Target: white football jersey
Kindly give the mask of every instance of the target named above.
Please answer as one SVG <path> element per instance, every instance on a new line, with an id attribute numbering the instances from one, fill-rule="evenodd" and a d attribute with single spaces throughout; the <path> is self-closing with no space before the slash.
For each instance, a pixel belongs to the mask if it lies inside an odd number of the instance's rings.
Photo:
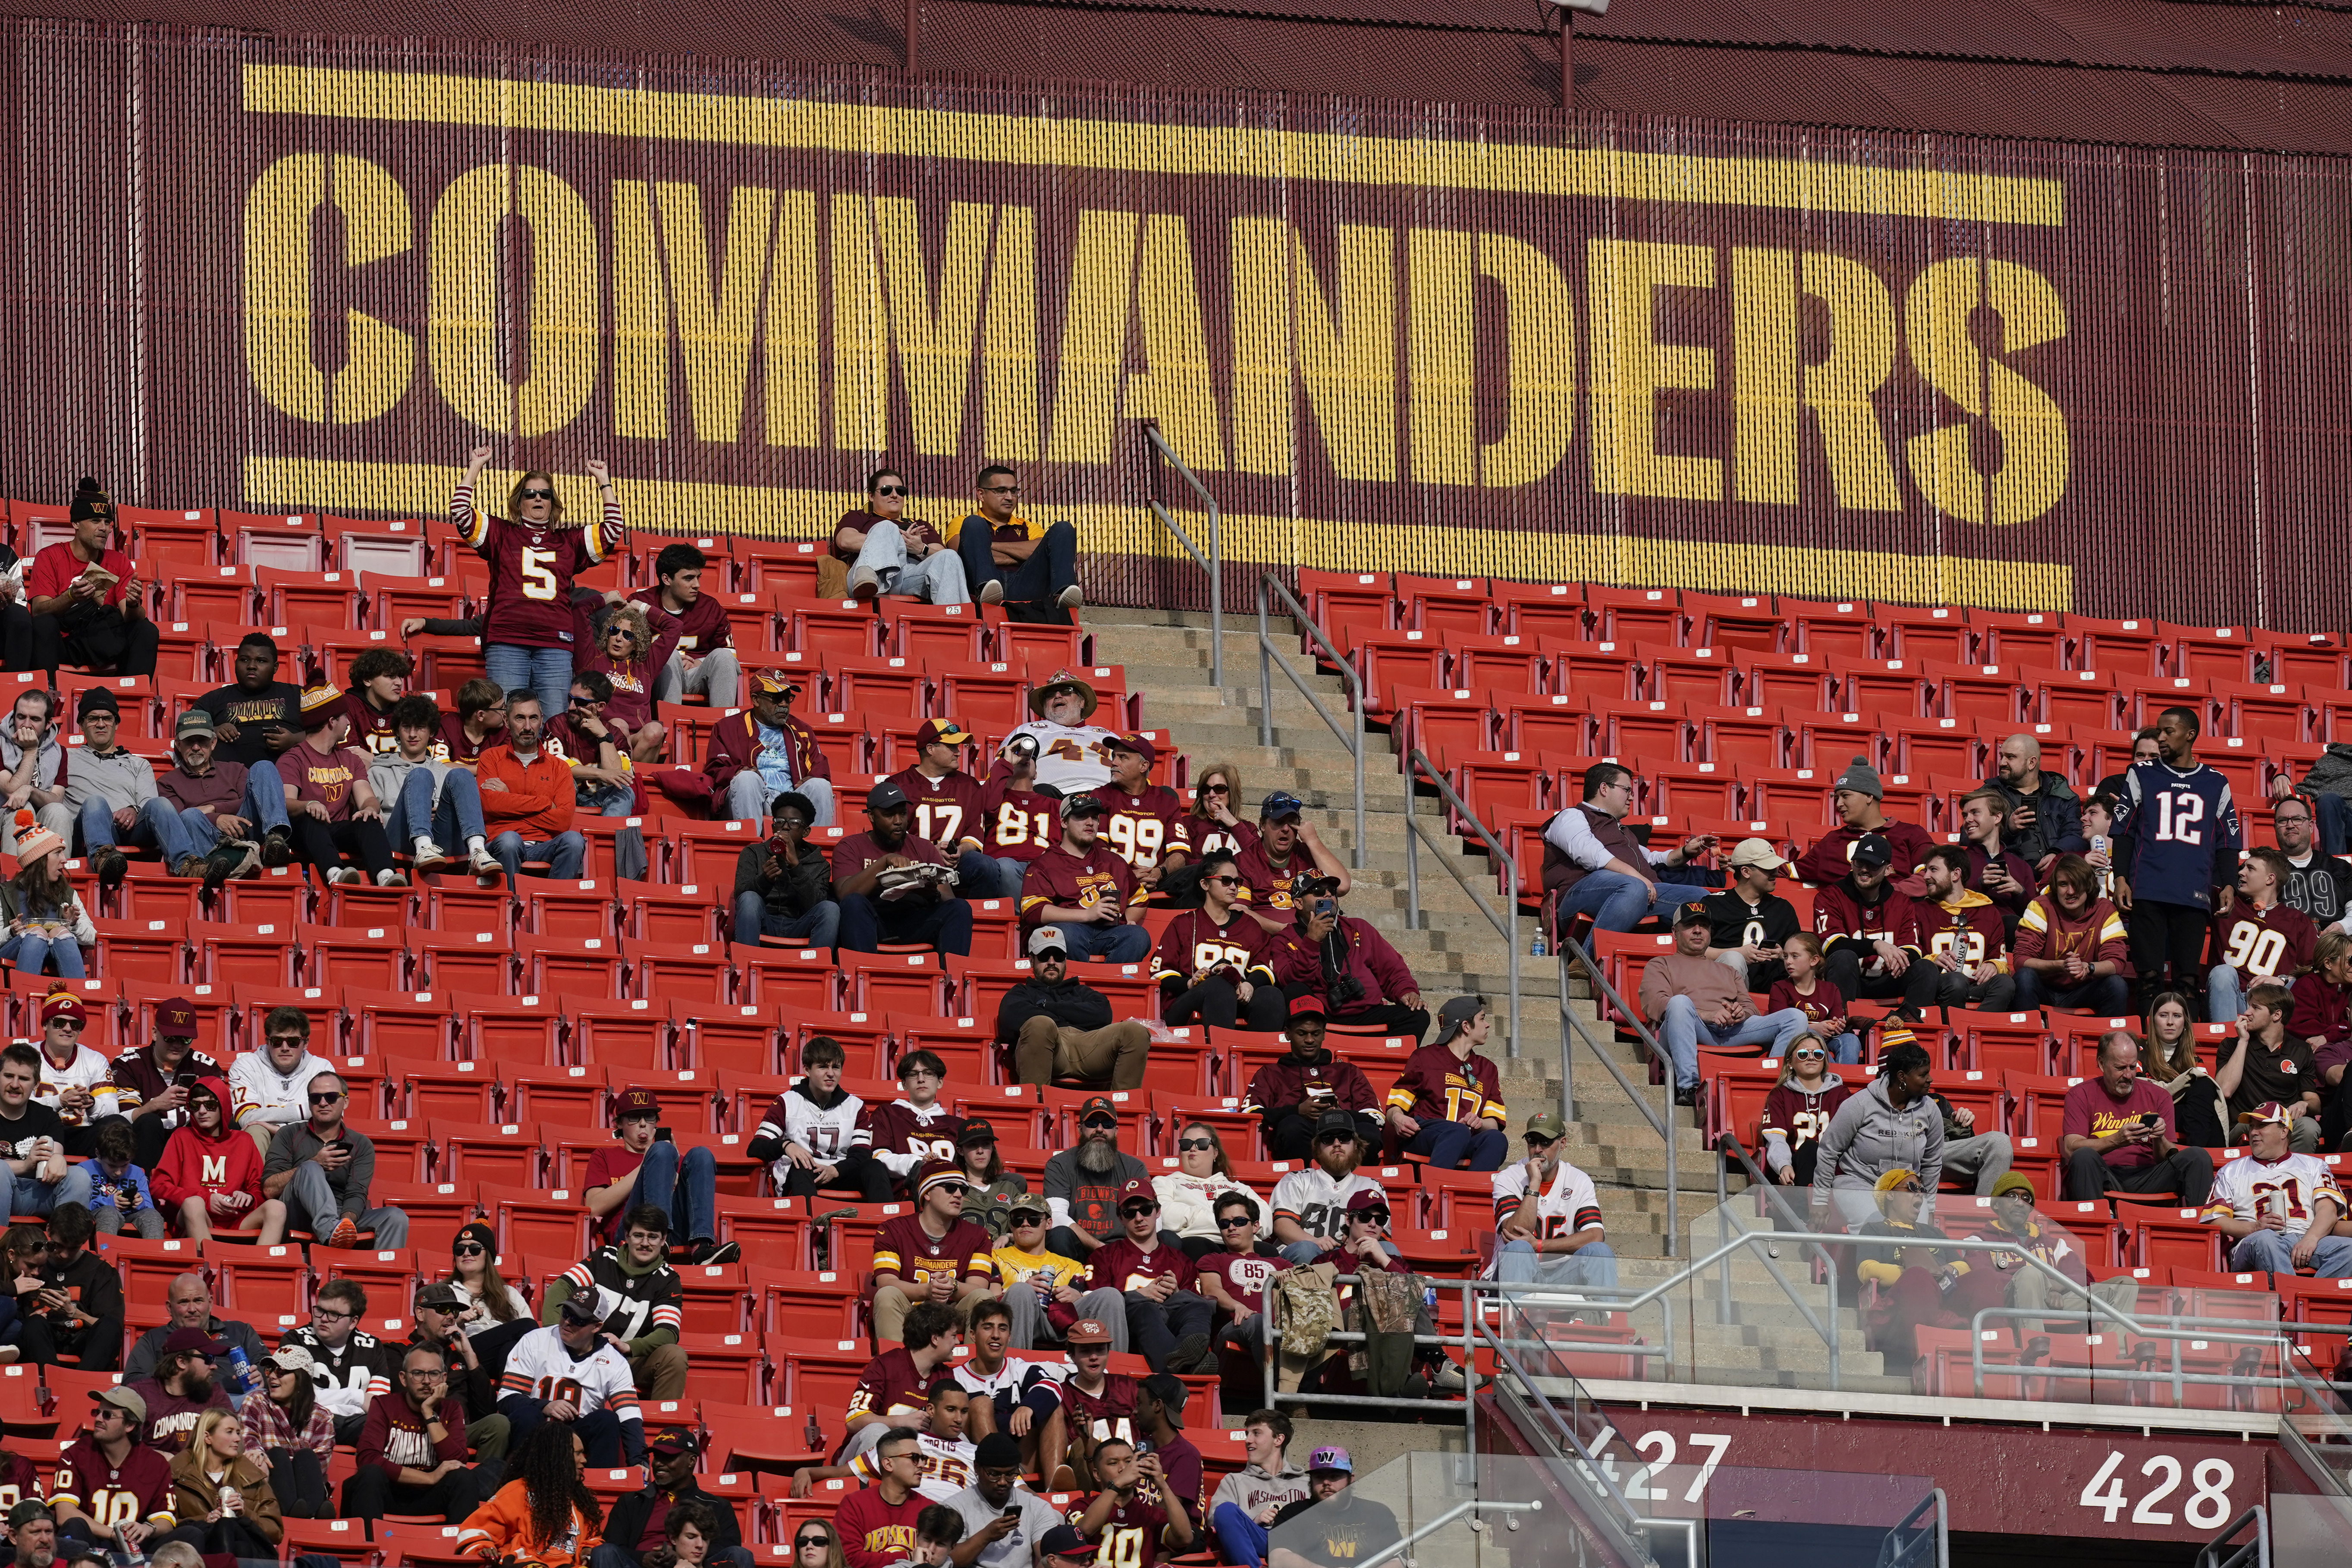
<path id="1" fill-rule="evenodd" d="M 1537 1199 L 1538 1238 L 1548 1239 L 1569 1236 L 1589 1228 L 1600 1228 L 1603 1224 L 1593 1183 L 1581 1170 L 1563 1159 L 1555 1170 L 1552 1180 Z M 1524 1161 L 1514 1161 L 1497 1168 L 1490 1176 L 1496 1228 L 1518 1210 L 1526 1195 L 1528 1181 Z M 1492 1279 L 1495 1264 L 1490 1263 L 1487 1277 Z"/>
<path id="2" fill-rule="evenodd" d="M 2254 1221 L 2262 1215 L 2274 1194 L 2284 1197 L 2286 1205 L 2284 1234 L 2290 1238 L 2299 1237 L 2310 1226 L 2313 1201 L 2324 1194 L 2335 1201 L 2338 1219 L 2345 1212 L 2345 1196 L 2334 1173 L 2318 1156 L 2292 1152 L 2279 1161 L 2264 1163 L 2250 1155 L 2224 1162 L 2215 1172 L 2210 1198 L 2204 1213 L 2209 1219 L 2227 1215 L 2241 1221 Z"/>
<path id="3" fill-rule="evenodd" d="M 870 1131 L 860 1126 L 866 1103 L 856 1094 L 844 1093 L 832 1108 L 821 1108 L 800 1092 L 803 1079 L 773 1101 L 753 1134 L 754 1141 L 773 1138 L 804 1146 L 821 1163 L 836 1163 L 851 1147 L 869 1142 Z M 771 1166 L 774 1185 L 780 1190 L 792 1167 L 789 1160 L 780 1158 Z"/>
<path id="4" fill-rule="evenodd" d="M 931 1502 L 944 1503 L 975 1483 L 976 1445 L 968 1439 L 947 1439 L 919 1426 L 917 1433 L 921 1476 L 916 1489 Z M 873 1485 L 879 1479 L 878 1462 L 870 1447 L 851 1461 L 850 1468 L 861 1485 Z"/>
<path id="5" fill-rule="evenodd" d="M 36 1041 L 35 1046 L 41 1058 L 40 1074 L 34 1098 L 36 1102 L 58 1110 L 62 1093 L 66 1089 L 80 1089 L 97 1093 L 110 1081 L 112 1062 L 106 1056 L 77 1042 L 75 1057 L 66 1068 L 59 1068 Z M 112 1114 L 114 1097 L 110 1091 L 102 1095 L 96 1116 Z M 79 1111 L 65 1117 L 68 1123 L 78 1124 L 84 1119 Z"/>
<path id="6" fill-rule="evenodd" d="M 290 1074 L 280 1074 L 271 1063 L 265 1049 L 242 1052 L 232 1060 L 227 1079 L 235 1103 L 233 1120 L 240 1127 L 257 1124 L 279 1125 L 309 1120 L 307 1092 L 310 1080 L 317 1074 L 334 1070 L 330 1060 L 306 1051 Z"/>
<path id="7" fill-rule="evenodd" d="M 1296 1222 L 1310 1237 L 1335 1237 L 1343 1232 L 1346 1204 L 1357 1193 L 1367 1190 L 1383 1192 L 1377 1182 L 1358 1171 L 1336 1181 L 1319 1164 L 1310 1162 L 1303 1168 L 1282 1177 L 1274 1190 L 1273 1203 L 1277 1219 L 1287 1216 Z"/>
<path id="8" fill-rule="evenodd" d="M 641 1422 L 642 1416 L 635 1378 L 626 1357 L 609 1343 L 601 1342 L 594 1353 L 575 1360 L 562 1340 L 559 1327 L 549 1325 L 524 1334 L 513 1344 L 499 1387 L 501 1395 L 520 1394 L 541 1403 L 560 1399 L 572 1402 L 583 1415 L 608 1407 L 624 1422 Z"/>

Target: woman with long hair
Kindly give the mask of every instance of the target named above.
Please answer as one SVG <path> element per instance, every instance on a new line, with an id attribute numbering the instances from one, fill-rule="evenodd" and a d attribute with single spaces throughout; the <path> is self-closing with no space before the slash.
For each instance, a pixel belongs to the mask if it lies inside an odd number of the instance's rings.
<path id="1" fill-rule="evenodd" d="M 2185 1146 L 2221 1148 L 2227 1141 L 2218 1085 L 2198 1060 L 2190 1003 L 2182 992 L 2168 991 L 2158 994 L 2148 1005 L 2141 1047 L 2141 1073 L 2174 1096 L 2179 1142 Z"/>
<path id="2" fill-rule="evenodd" d="M 246 1399 L 238 1412 L 246 1426 L 247 1449 L 268 1466 L 272 1489 L 285 1516 L 300 1518 L 334 1518 L 325 1472 L 335 1450 L 331 1415 L 317 1402 L 311 1356 L 300 1346 L 284 1347 L 259 1363 L 262 1389 Z"/>
<path id="3" fill-rule="evenodd" d="M 274 1560 L 284 1532 L 279 1506 L 267 1469 L 248 1451 L 240 1417 L 228 1409 L 205 1410 L 184 1448 L 170 1461 L 175 1513 L 182 1521 L 204 1529 L 203 1552 L 247 1559 Z"/>
<path id="4" fill-rule="evenodd" d="M 1270 1227 L 1272 1218 L 1260 1196 L 1234 1176 L 1217 1129 L 1204 1121 L 1185 1124 L 1178 1134 L 1177 1169 L 1160 1172 L 1152 1180 L 1161 1208 L 1162 1236 L 1195 1261 L 1223 1247 L 1215 1215 L 1215 1203 L 1223 1194 L 1238 1192 L 1248 1195 L 1255 1205 L 1260 1226 Z"/>
<path id="5" fill-rule="evenodd" d="M 551 474 L 530 470 L 519 477 L 508 499 L 511 521 L 476 510 L 475 487 L 493 454 L 490 446 L 477 447 L 449 503 L 449 521 L 462 542 L 486 560 L 491 570 L 482 635 L 487 676 L 508 692 L 535 691 L 548 717 L 566 712 L 578 639 L 583 628 L 572 600 L 575 575 L 602 563 L 621 547 L 626 529 L 606 464 L 595 458 L 585 464 L 602 496 L 601 515 L 590 527 L 567 526 Z"/>
<path id="6" fill-rule="evenodd" d="M 790 1568 L 847 1568 L 838 1533 L 832 1522 L 823 1519 L 804 1519 L 794 1528 Z"/>
<path id="7" fill-rule="evenodd" d="M 522 1557 L 548 1568 L 565 1568 L 586 1563 L 601 1540 L 602 1510 L 583 1480 L 584 1449 L 569 1423 L 548 1421 L 536 1427 L 508 1459 L 505 1485 L 464 1521 L 455 1541 L 458 1551 L 478 1553 L 488 1561 Z"/>
<path id="8" fill-rule="evenodd" d="M 867 476 L 866 506 L 846 511 L 836 525 L 831 553 L 847 566 L 846 592 L 859 602 L 869 602 L 878 595 L 909 597 L 940 605 L 969 604 L 971 596 L 963 560 L 930 522 L 905 515 L 911 489 L 903 474 L 884 467 Z"/>
<path id="9" fill-rule="evenodd" d="M 31 808 L 23 808 L 13 816 L 19 869 L 15 877 L 0 881 L 0 920 L 5 920 L 5 941 L 0 941 L 0 962 L 11 963 L 22 973 L 39 973 L 53 963 L 58 978 L 79 979 L 87 976 L 83 948 L 96 946 L 97 934 L 90 917 L 65 872 L 66 846 L 59 835 L 40 825 Z"/>
<path id="10" fill-rule="evenodd" d="M 2309 970 L 2293 980 L 2288 1026 L 2289 1035 L 2305 1039 L 2315 1053 L 2315 1071 L 2323 1078 L 2342 1053 L 2343 1043 L 2352 1038 L 2352 936 L 2332 925 L 2318 935 Z M 2347 1112 L 2352 1110 L 2342 1092 L 2328 1093 L 2320 1128 L 2323 1148 L 2336 1149 L 2345 1138 Z M 2334 1055 L 2320 1055 L 2334 1047 Z"/>
<path id="11" fill-rule="evenodd" d="M 654 719 L 656 673 L 648 663 L 653 637 L 643 605 L 625 602 L 606 611 L 592 647 L 578 659 L 578 668 L 604 674 L 612 684 L 612 695 L 606 701 L 604 718 L 627 735 L 625 749 L 635 765 L 642 768 L 661 763 L 667 730 Z"/>
<path id="12" fill-rule="evenodd" d="M 966 1184 L 961 1218 L 986 1230 L 993 1240 L 1002 1236 L 1004 1215 L 1003 1205 L 994 1201 L 998 1194 L 989 1190 L 1000 1182 L 1010 1182 L 1015 1191 L 1028 1191 L 1026 1180 L 1017 1173 L 1008 1173 L 1003 1164 L 993 1127 L 985 1120 L 975 1118 L 966 1121 L 959 1136 L 956 1162 Z"/>
<path id="13" fill-rule="evenodd" d="M 515 1343 L 538 1325 L 526 1300 L 499 1273 L 496 1235 L 488 1225 L 477 1221 L 464 1226 L 452 1240 L 452 1268 L 443 1279 L 457 1290 L 461 1298 L 460 1321 L 485 1372 L 494 1383 L 503 1375 L 506 1361 Z"/>

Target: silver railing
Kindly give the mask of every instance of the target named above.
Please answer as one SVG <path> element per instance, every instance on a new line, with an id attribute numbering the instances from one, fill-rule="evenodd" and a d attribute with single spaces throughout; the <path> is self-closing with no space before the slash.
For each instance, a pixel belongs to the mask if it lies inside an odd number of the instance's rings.
<path id="1" fill-rule="evenodd" d="M 1360 674 L 1334 647 L 1297 599 L 1273 572 L 1266 572 L 1259 579 L 1256 596 L 1261 676 L 1261 744 L 1270 750 L 1274 745 L 1272 669 L 1279 668 L 1335 735 L 1349 748 L 1352 756 L 1355 840 L 1351 865 L 1359 870 L 1367 866 L 1365 773 L 1364 689 Z M 1352 728 L 1342 724 L 1286 659 L 1276 657 L 1280 651 L 1270 637 L 1270 594 L 1278 596 L 1297 623 L 1331 661 L 1349 689 Z"/>
<path id="2" fill-rule="evenodd" d="M 1150 455 L 1174 470 L 1199 500 L 1208 517 L 1208 545 L 1205 552 L 1198 546 L 1158 493 L 1160 469 L 1155 466 L 1153 493 L 1146 504 L 1208 577 L 1213 687 L 1223 696 L 1223 616 L 1221 535 L 1222 510 L 1210 491 L 1171 447 L 1157 426 L 1149 423 L 1142 427 Z"/>
<path id="3" fill-rule="evenodd" d="M 2241 1513 L 2200 1549 L 2194 1568 L 2270 1568 L 2271 1561 L 2267 1512 L 2262 1504 L 2253 1504 Z M 2251 1523 L 2254 1531 L 2251 1539 L 2232 1546 L 2232 1541 Z"/>
<path id="4" fill-rule="evenodd" d="M 1443 866 L 1504 940 L 1507 953 L 1508 1016 L 1507 1056 L 1517 1058 L 1521 1053 L 1519 1023 L 1521 987 L 1517 923 L 1518 872 L 1517 859 L 1475 814 L 1417 747 L 1408 752 L 1406 812 L 1407 929 L 1418 929 L 1421 917 L 1418 872 L 1420 842 L 1425 837 Z M 1502 872 L 1505 900 L 1502 912 L 1497 912 L 1454 863 L 1455 858 L 1412 809 L 1412 785 L 1416 775 L 1433 784 L 1447 806 L 1478 837 Z"/>
<path id="5" fill-rule="evenodd" d="M 1603 976 L 1580 942 L 1564 938 L 1559 944 L 1559 1001 L 1561 1024 L 1562 1116 L 1566 1121 L 1574 1122 L 1574 1043 L 1580 1039 L 1615 1079 L 1628 1100 L 1661 1140 L 1664 1152 L 1667 1223 L 1664 1242 L 1664 1257 L 1675 1257 L 1678 1235 L 1678 1171 L 1675 1068 L 1670 1055 L 1632 1006 L 1628 1005 Z M 1612 1059 L 1612 1053 L 1576 1014 L 1570 980 L 1579 973 L 1587 981 L 1597 1009 L 1604 1002 L 1630 1023 L 1637 1040 L 1664 1068 L 1664 1104 L 1656 1110 Z"/>

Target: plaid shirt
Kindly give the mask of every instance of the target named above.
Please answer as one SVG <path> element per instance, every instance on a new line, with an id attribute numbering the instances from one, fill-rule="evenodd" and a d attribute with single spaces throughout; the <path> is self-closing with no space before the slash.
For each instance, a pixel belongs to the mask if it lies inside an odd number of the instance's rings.
<path id="1" fill-rule="evenodd" d="M 314 1403 L 307 1429 L 297 1436 L 285 1409 L 265 1395 L 247 1399 L 240 1410 L 250 1447 L 266 1450 L 308 1449 L 319 1456 L 322 1465 L 332 1457 L 334 1445 L 332 1419 L 323 1405 Z"/>

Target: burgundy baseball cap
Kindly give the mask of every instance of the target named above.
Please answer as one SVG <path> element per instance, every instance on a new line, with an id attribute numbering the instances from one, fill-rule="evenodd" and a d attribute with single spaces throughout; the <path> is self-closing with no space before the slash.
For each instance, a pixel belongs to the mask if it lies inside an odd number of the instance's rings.
<path id="1" fill-rule="evenodd" d="M 619 1096 L 615 1101 L 613 1115 L 614 1122 L 635 1116 L 661 1114 L 658 1098 L 649 1089 L 640 1087 L 632 1087 Z"/>
<path id="2" fill-rule="evenodd" d="M 193 1037 L 198 1033 L 198 1016 L 193 1004 L 184 998 L 174 997 L 157 1005 L 154 1011 L 155 1032 L 163 1036 Z"/>
<path id="3" fill-rule="evenodd" d="M 1131 1200 L 1141 1199 L 1158 1206 L 1157 1194 L 1152 1183 L 1147 1178 L 1139 1177 L 1130 1179 L 1120 1187 L 1118 1201 L 1121 1208 Z"/>

